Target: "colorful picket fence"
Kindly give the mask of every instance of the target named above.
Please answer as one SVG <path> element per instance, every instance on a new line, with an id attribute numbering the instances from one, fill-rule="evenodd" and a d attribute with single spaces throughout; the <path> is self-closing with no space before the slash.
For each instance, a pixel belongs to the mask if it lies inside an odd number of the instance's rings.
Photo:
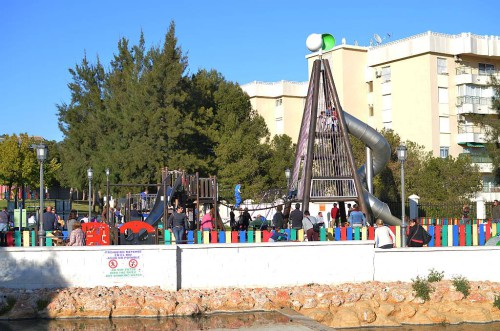
<path id="1" fill-rule="evenodd" d="M 5 233 L 6 237 L 6 247 L 30 247 L 38 245 L 38 238 L 35 231 L 9 231 Z M 47 230 L 45 238 L 45 246 L 56 246 L 61 245 L 66 240 L 68 235 L 67 231 L 62 231 L 61 236 L 56 236 L 51 232 Z"/>
<path id="2" fill-rule="evenodd" d="M 500 224 L 488 222 L 484 223 L 480 222 L 475 222 L 475 224 L 439 225 L 423 225 L 433 238 L 427 246 L 432 247 L 463 246 L 482 246 L 492 237 L 500 233 Z M 267 242 L 271 234 L 269 231 L 247 231 L 187 231 L 186 240 L 182 243 L 193 244 L 239 243 L 256 243 Z M 375 227 L 366 227 L 360 228 L 344 227 L 342 228 L 321 228 L 319 235 L 320 241 L 341 241 L 364 240 L 374 240 Z M 284 229 L 280 231 L 287 234 L 290 241 L 304 241 L 305 234 L 303 230 Z M 389 226 L 396 237 L 397 247 L 401 247 L 401 226 Z M 173 235 L 170 231 L 166 231 L 165 236 L 165 244 L 175 244 L 175 239 Z"/>
<path id="3" fill-rule="evenodd" d="M 419 223 L 422 225 L 433 225 L 437 226 L 441 225 L 458 225 L 465 224 L 465 222 L 460 218 L 419 218 Z M 471 224 L 481 224 L 489 222 L 487 221 L 489 220 L 476 219 L 472 219 L 468 221 Z"/>
<path id="4" fill-rule="evenodd" d="M 476 221 L 471 224 L 451 224 L 423 225 L 433 238 L 427 246 L 431 247 L 470 246 L 482 246 L 492 237 L 497 236 L 500 232 L 500 223 Z M 183 243 L 192 244 L 242 243 L 256 243 L 267 242 L 271 235 L 270 231 L 251 230 L 247 231 L 188 231 Z M 337 241 L 370 240 L 374 239 L 375 228 L 371 227 L 356 228 L 348 227 L 340 228 L 321 228 L 319 235 L 320 241 Z M 38 245 L 38 240 L 35 231 L 11 231 L 6 233 L 7 246 L 14 247 L 29 247 Z M 61 236 L 57 237 L 47 230 L 45 241 L 46 246 L 53 246 L 60 245 L 67 237 L 67 231 L 63 231 Z M 284 229 L 280 231 L 287 234 L 288 241 L 304 241 L 305 234 L 303 230 Z M 389 226 L 396 237 L 397 248 L 401 246 L 401 226 Z M 165 231 L 164 244 L 175 244 L 175 239 L 171 231 Z"/>

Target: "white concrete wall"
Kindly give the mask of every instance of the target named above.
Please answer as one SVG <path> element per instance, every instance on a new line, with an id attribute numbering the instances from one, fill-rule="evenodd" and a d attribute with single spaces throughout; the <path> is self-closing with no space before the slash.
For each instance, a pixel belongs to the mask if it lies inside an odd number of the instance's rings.
<path id="1" fill-rule="evenodd" d="M 182 260 L 181 264 L 182 282 L 182 288 L 252 287 L 272 287 L 307 284 L 311 283 L 326 284 L 342 282 L 372 281 L 373 273 L 373 242 L 338 242 L 333 244 L 328 242 L 321 242 L 307 243 L 303 242 L 248 244 L 192 245 L 180 245 Z"/>
<path id="2" fill-rule="evenodd" d="M 418 276 L 427 276 L 430 269 L 435 269 L 436 271 L 443 272 L 446 279 L 450 279 L 454 276 L 463 276 L 472 281 L 500 281 L 500 265 L 498 262 L 500 258 L 500 246 L 476 246 L 474 247 L 462 247 L 406 248 L 387 250 L 377 250 L 374 262 L 374 280 L 379 281 L 410 281 Z"/>
<path id="3" fill-rule="evenodd" d="M 173 246 L 98 246 L 76 247 L 57 247 L 1 248 L 0 253 L 0 286 L 12 288 L 29 288 L 85 287 L 106 286 L 160 286 L 165 289 L 175 290 L 177 286 L 177 248 Z M 132 269 L 129 264 L 131 260 L 137 261 Z"/>
<path id="4" fill-rule="evenodd" d="M 91 287 L 100 286 L 158 286 L 167 290 L 195 288 L 246 287 L 272 287 L 302 285 L 310 283 L 327 284 L 370 281 L 410 281 L 418 276 L 426 276 L 432 268 L 445 274 L 446 279 L 460 274 L 470 280 L 499 281 L 500 267 L 500 246 L 480 247 L 407 248 L 386 250 L 373 249 L 373 241 L 352 241 L 348 242 L 288 242 L 282 243 L 149 246 L 52 247 L 0 248 L 0 287 L 21 288 Z"/>

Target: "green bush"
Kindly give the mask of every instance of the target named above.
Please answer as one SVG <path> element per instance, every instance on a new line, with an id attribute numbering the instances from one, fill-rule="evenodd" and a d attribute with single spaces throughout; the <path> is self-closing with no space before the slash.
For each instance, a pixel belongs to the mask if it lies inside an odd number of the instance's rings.
<path id="1" fill-rule="evenodd" d="M 45 299 L 38 299 L 36 302 L 37 307 L 38 311 L 40 311 L 44 309 L 48 306 L 49 302 L 49 300 Z"/>
<path id="2" fill-rule="evenodd" d="M 465 299 L 470 293 L 470 289 L 471 289 L 470 283 L 465 277 L 461 276 L 454 276 L 452 282 L 456 290 L 460 292 L 464 295 Z"/>
<path id="3" fill-rule="evenodd" d="M 415 292 L 416 293 L 416 297 L 418 297 L 426 301 L 430 300 L 430 295 L 434 290 L 431 286 L 428 280 L 429 279 L 417 277 L 416 279 L 412 279 L 412 288 Z"/>
<path id="4" fill-rule="evenodd" d="M 495 295 L 495 300 L 494 298 L 493 306 L 500 310 L 500 296 Z"/>
<path id="5" fill-rule="evenodd" d="M 430 269 L 429 272 L 429 274 L 427 280 L 432 283 L 433 282 L 437 282 L 441 281 L 444 277 L 444 272 L 439 272 L 434 269 Z"/>
<path id="6" fill-rule="evenodd" d="M 4 306 L 0 307 L 0 315 L 2 315 L 10 311 L 14 306 L 16 302 L 16 300 L 14 297 L 10 297 L 10 296 L 6 298 L 6 303 Z"/>

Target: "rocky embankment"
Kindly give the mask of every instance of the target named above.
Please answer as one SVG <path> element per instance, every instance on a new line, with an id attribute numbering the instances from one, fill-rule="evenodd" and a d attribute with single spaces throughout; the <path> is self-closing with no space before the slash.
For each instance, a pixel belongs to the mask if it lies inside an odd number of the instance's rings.
<path id="1" fill-rule="evenodd" d="M 500 295 L 500 283 L 484 282 L 470 282 L 471 287 L 470 294 L 466 297 L 454 287 L 450 280 L 431 284 L 434 289 L 428 302 L 416 297 L 411 283 L 396 282 L 392 283 L 368 282 L 364 283 L 329 285 L 312 285 L 276 288 L 195 290 L 165 291 L 155 287 L 111 287 L 26 290 L 0 289 L 0 319 L 51 318 L 99 318 L 141 316 L 145 317 L 168 316 L 184 316 L 222 312 L 269 311 L 290 308 L 325 325 L 335 327 L 380 326 L 395 326 L 403 324 L 434 324 L 472 322 L 478 323 L 500 321 L 500 310 L 493 305 L 496 295 Z"/>

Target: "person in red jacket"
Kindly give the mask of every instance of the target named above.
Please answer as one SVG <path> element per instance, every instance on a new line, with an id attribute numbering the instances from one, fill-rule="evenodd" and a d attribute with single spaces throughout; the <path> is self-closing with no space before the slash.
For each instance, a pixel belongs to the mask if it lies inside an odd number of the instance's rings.
<path id="1" fill-rule="evenodd" d="M 340 225 L 340 211 L 338 207 L 337 203 L 334 203 L 330 213 L 331 219 L 331 227 L 339 227 Z"/>

